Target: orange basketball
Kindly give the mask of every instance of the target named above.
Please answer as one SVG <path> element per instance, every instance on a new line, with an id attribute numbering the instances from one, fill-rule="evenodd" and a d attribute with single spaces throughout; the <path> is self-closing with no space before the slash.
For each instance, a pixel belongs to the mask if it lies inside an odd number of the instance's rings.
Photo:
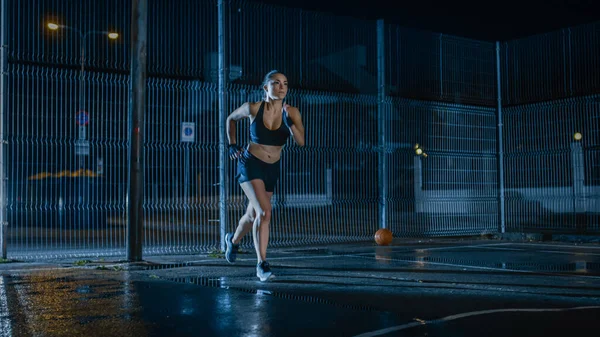
<path id="1" fill-rule="evenodd" d="M 393 236 L 392 232 L 388 229 L 384 228 L 380 228 L 375 234 L 375 240 L 378 245 L 385 246 L 389 245 L 392 241 Z"/>

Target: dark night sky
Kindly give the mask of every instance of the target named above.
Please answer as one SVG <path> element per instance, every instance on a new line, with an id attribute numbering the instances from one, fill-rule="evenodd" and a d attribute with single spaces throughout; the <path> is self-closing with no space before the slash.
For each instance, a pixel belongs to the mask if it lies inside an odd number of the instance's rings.
<path id="1" fill-rule="evenodd" d="M 600 20 L 600 0 L 542 0 L 472 1 L 390 0 L 306 0 L 294 1 L 272 0 L 254 0 L 264 3 L 349 16 L 358 18 L 373 19 L 382 18 L 391 23 L 396 23 L 402 26 L 489 41 L 506 40 L 537 34 Z"/>

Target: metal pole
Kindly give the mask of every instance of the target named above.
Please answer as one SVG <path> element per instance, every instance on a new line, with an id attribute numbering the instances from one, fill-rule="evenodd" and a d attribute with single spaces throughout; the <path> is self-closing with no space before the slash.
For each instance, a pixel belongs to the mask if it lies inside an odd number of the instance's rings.
<path id="1" fill-rule="evenodd" d="M 1 30 L 1 40 L 0 44 L 1 52 L 0 93 L 0 251 L 2 259 L 7 259 L 7 245 L 8 225 L 6 213 L 7 209 L 6 198 L 7 198 L 6 191 L 6 171 L 5 146 L 7 143 L 4 123 L 5 119 L 7 103 L 7 78 L 8 74 L 7 37 L 7 18 L 6 14 L 7 8 L 7 0 L 1 0 L 1 16 L 0 20 Z"/>
<path id="2" fill-rule="evenodd" d="M 144 116 L 146 105 L 147 39 L 147 21 L 148 11 L 147 0 L 132 0 L 132 15 L 131 38 L 132 47 L 131 58 L 131 73 L 129 95 L 129 132 L 130 136 L 129 159 L 129 186 L 127 236 L 128 240 L 127 261 L 142 261 L 143 209 L 143 193 L 144 171 L 142 145 L 143 147 L 143 134 Z"/>
<path id="3" fill-rule="evenodd" d="M 443 98 L 444 94 L 443 75 L 443 34 L 440 34 L 439 41 L 439 73 L 440 93 L 440 98 Z"/>
<path id="4" fill-rule="evenodd" d="M 386 126 L 387 124 L 385 110 L 385 98 L 386 94 L 385 85 L 385 29 L 384 20 L 377 20 L 377 61 L 378 73 L 377 77 L 378 83 L 378 131 L 379 137 L 378 141 L 379 153 L 378 178 L 379 184 L 379 209 L 380 221 L 379 228 L 387 228 L 387 189 L 388 185 L 387 176 L 387 160 L 386 137 Z"/>
<path id="5" fill-rule="evenodd" d="M 503 141 L 503 128 L 502 105 L 502 98 L 501 94 L 502 90 L 501 84 L 500 55 L 500 42 L 496 41 L 496 64 L 497 86 L 497 139 L 498 172 L 499 196 L 499 212 L 500 232 L 505 234 L 505 201 L 504 178 L 504 164 Z"/>
<path id="6" fill-rule="evenodd" d="M 85 111 L 84 94 L 85 49 L 87 34 L 83 34 L 78 30 L 80 38 L 80 60 L 81 66 L 79 80 L 79 110 L 76 114 L 77 118 L 82 111 Z M 79 179 L 78 187 L 79 191 L 79 199 L 77 203 L 81 209 L 85 209 L 85 200 L 87 179 Z M 79 125 L 79 132 L 78 141 L 81 146 L 81 151 L 85 151 L 85 145 L 87 126 L 85 125 Z M 84 157 L 85 157 L 84 153 L 78 153 L 79 161 L 79 169 L 83 175 L 84 173 Z M 77 225 L 85 226 L 85 217 L 84 212 L 80 212 L 77 216 Z"/>
<path id="7" fill-rule="evenodd" d="M 219 104 L 219 196 L 220 224 L 220 250 L 225 251 L 226 247 L 224 238 L 228 225 L 227 203 L 228 195 L 227 163 L 226 146 L 226 126 L 227 112 L 226 108 L 227 100 L 227 95 L 226 90 L 228 70 L 226 56 L 226 44 L 225 35 L 226 31 L 225 20 L 226 9 L 224 0 L 218 0 L 218 65 L 219 69 L 218 80 Z"/>
<path id="8" fill-rule="evenodd" d="M 573 141 L 571 145 L 572 185 L 573 199 L 573 213 L 575 216 L 575 224 L 577 232 L 585 232 L 587 228 L 587 221 L 586 216 L 587 206 L 585 190 L 584 186 L 585 178 L 584 153 L 582 145 L 579 141 Z"/>

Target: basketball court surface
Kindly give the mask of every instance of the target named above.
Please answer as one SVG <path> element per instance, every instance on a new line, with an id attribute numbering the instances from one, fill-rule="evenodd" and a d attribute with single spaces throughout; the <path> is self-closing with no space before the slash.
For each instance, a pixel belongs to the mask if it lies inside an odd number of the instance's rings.
<path id="1" fill-rule="evenodd" d="M 511 336 L 550 336 L 585 335 L 586 331 L 595 329 L 600 312 L 600 246 L 596 244 L 580 244 L 553 242 L 523 242 L 476 239 L 395 239 L 390 246 L 379 246 L 374 243 L 329 245 L 316 247 L 271 249 L 269 261 L 276 276 L 268 282 L 260 282 L 255 275 L 256 261 L 252 250 L 243 250 L 235 264 L 229 264 L 219 255 L 185 256 L 147 256 L 144 263 L 132 264 L 103 260 L 86 261 L 83 266 L 76 266 L 74 261 L 56 261 L 52 264 L 9 263 L 0 265 L 0 336 L 54 335 L 119 336 L 125 333 L 131 336 Z"/>

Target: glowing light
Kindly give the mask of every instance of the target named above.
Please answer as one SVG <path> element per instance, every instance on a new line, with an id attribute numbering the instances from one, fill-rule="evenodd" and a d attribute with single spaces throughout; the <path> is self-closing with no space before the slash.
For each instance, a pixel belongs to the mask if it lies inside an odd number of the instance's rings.
<path id="1" fill-rule="evenodd" d="M 109 38 L 115 40 L 113 39 L 118 39 L 119 35 L 119 34 L 114 32 L 110 32 L 109 34 L 108 32 L 108 36 Z"/>
<path id="2" fill-rule="evenodd" d="M 58 24 L 54 23 L 48 23 L 47 26 L 50 30 L 58 30 L 59 26 Z"/>
<path id="3" fill-rule="evenodd" d="M 582 139 L 582 134 L 580 132 L 576 132 L 573 137 L 574 139 L 578 141 Z"/>

